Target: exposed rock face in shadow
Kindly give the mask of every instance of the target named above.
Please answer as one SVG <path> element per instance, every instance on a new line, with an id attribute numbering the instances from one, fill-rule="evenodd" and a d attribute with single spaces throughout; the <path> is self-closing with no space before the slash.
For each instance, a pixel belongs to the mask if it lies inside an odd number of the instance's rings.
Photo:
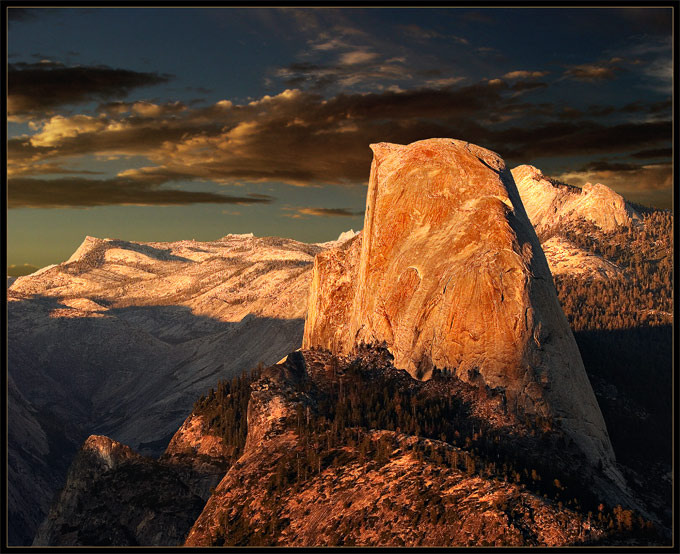
<path id="1" fill-rule="evenodd" d="M 511 409 L 534 419 L 539 424 L 562 429 L 578 446 L 594 467 L 601 463 L 609 477 L 622 486 L 607 431 L 571 331 L 559 305 L 547 262 L 509 170 L 497 154 L 463 141 L 448 139 L 430 139 L 405 146 L 383 143 L 371 146 L 374 151 L 363 234 L 339 249 L 316 257 L 303 344 L 304 348 L 319 346 L 346 355 L 359 343 L 386 342 L 394 356 L 395 366 L 426 380 L 434 367 L 451 369 L 461 379 L 503 389 Z"/>
<path id="2" fill-rule="evenodd" d="M 103 436 L 91 436 L 84 443 L 70 468 L 66 484 L 45 520 L 38 529 L 33 546 L 101 546 L 176 545 L 181 543 L 193 521 L 201 511 L 204 501 L 178 473 L 173 467 L 139 455 L 126 446 Z"/>
<path id="3" fill-rule="evenodd" d="M 234 445 L 228 445 L 203 416 L 192 413 L 177 430 L 162 456 L 158 459 L 142 456 L 123 444 L 104 436 L 92 435 L 83 444 L 71 464 L 66 482 L 38 530 L 33 546 L 90 546 L 181 545 L 215 486 L 221 480 L 235 455 Z"/>
<path id="4" fill-rule="evenodd" d="M 185 241 L 144 243 L 87 237 L 68 261 L 16 279 L 8 286 L 8 372 L 11 379 L 9 453 L 10 545 L 30 544 L 56 490 L 63 485 L 68 466 L 83 440 L 93 433 L 110 436 L 148 455 L 159 456 L 190 410 L 195 399 L 222 378 L 230 378 L 260 363 L 271 364 L 300 345 L 314 255 L 340 241 L 316 245 L 273 237 L 260 238 L 249 235 L 229 235 L 212 242 Z"/>
<path id="5" fill-rule="evenodd" d="M 536 167 L 529 165 L 521 165 L 511 170 L 528 216 L 539 235 L 547 231 L 559 223 L 575 222 L 582 218 L 593 223 L 605 231 L 611 231 L 620 226 L 630 226 L 640 221 L 640 216 L 621 196 L 605 185 L 586 183 L 582 189 L 556 182 L 547 177 Z"/>

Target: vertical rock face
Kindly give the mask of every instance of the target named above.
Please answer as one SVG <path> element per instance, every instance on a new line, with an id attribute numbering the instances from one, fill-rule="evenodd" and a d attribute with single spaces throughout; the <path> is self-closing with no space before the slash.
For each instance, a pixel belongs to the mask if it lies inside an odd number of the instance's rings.
<path id="1" fill-rule="evenodd" d="M 540 170 L 530 165 L 521 165 L 511 170 L 528 216 L 539 234 L 562 222 L 581 219 L 590 221 L 605 231 L 611 231 L 622 225 L 629 226 L 640 220 L 640 216 L 621 196 L 605 185 L 586 183 L 582 189 L 562 184 L 558 184 L 544 176 Z"/>
<path id="2" fill-rule="evenodd" d="M 335 251 L 327 251 L 315 259 L 303 348 L 322 346 L 336 353 L 349 353 L 357 343 L 386 342 L 394 356 L 394 365 L 423 380 L 429 377 L 434 367 L 453 369 L 461 379 L 504 389 L 510 409 L 562 429 L 581 449 L 593 465 L 601 461 L 617 477 L 612 465 L 614 457 L 607 431 L 572 334 L 558 302 L 548 265 L 509 170 L 497 154 L 460 140 L 429 139 L 404 146 L 384 143 L 372 145 L 374 158 L 371 169 L 363 234 Z"/>
<path id="3" fill-rule="evenodd" d="M 122 546 L 155 545 L 174 546 L 183 542 L 190 527 L 200 513 L 209 494 L 208 489 L 219 481 L 220 476 L 201 475 L 200 467 L 190 474 L 177 459 L 155 460 L 141 456 L 125 445 L 107 437 L 92 435 L 84 442 L 70 467 L 65 487 L 58 495 L 47 516 L 39 527 L 32 546 Z M 180 430 L 174 440 L 174 448 L 181 450 L 201 440 L 190 432 L 191 422 Z M 201 476 L 212 480 L 206 488 L 204 498 L 198 494 L 203 486 Z M 219 449 L 209 448 L 208 453 L 219 455 Z"/>

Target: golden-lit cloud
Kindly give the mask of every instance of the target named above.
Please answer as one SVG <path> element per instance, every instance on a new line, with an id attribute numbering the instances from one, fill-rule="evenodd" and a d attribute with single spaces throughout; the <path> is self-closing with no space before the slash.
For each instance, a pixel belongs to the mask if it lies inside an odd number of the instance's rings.
<path id="1" fill-rule="evenodd" d="M 345 53 L 340 56 L 340 63 L 344 65 L 353 65 L 365 63 L 369 62 L 377 58 L 379 56 L 374 52 L 363 50 L 358 50 L 354 51 Z"/>
<path id="2" fill-rule="evenodd" d="M 107 127 L 107 123 L 105 120 L 85 115 L 78 115 L 67 117 L 56 115 L 43 124 L 39 132 L 30 138 L 30 143 L 34 146 L 38 147 L 47 146 L 55 146 L 67 139 L 76 137 L 80 134 L 86 134 L 101 131 Z"/>
<path id="3" fill-rule="evenodd" d="M 305 216 L 320 217 L 363 217 L 365 211 L 354 211 L 344 208 L 332 208 L 310 207 L 291 207 L 287 206 L 282 209 L 288 213 L 284 214 L 285 217 L 289 217 L 295 219 L 299 219 Z"/>
<path id="4" fill-rule="evenodd" d="M 609 80 L 614 78 L 617 68 L 610 65 L 588 64 L 570 66 L 564 73 L 565 77 L 583 81 Z"/>
<path id="5" fill-rule="evenodd" d="M 637 105 L 620 108 L 598 107 L 602 114 L 614 111 L 636 114 L 655 113 L 654 120 L 609 124 L 583 119 L 579 113 L 563 120 L 563 105 L 529 104 L 517 98 L 517 92 L 547 85 L 537 80 L 517 80 L 511 84 L 498 80 L 465 86 L 346 94 L 329 97 L 293 88 L 241 104 L 225 99 L 205 107 L 190 107 L 176 103 L 160 104 L 146 102 L 116 103 L 97 117 L 84 115 L 56 116 L 34 126 L 34 134 L 8 140 L 8 173 L 14 177 L 45 174 L 30 172 L 29 167 L 67 167 L 81 156 L 113 157 L 142 156 L 147 160 L 142 167 L 130 167 L 108 183 L 72 180 L 67 193 L 59 195 L 59 205 L 77 196 L 77 186 L 83 186 L 86 195 L 98 185 L 104 203 L 117 203 L 135 195 L 149 202 L 168 191 L 136 187 L 182 180 L 203 180 L 226 184 L 256 182 L 285 183 L 298 186 L 357 185 L 366 183 L 372 158 L 368 145 L 375 142 L 407 143 L 431 137 L 461 138 L 497 151 L 509 163 L 530 163 L 533 158 L 652 151 L 667 147 L 671 139 L 671 121 L 659 117 L 668 111 L 668 106 Z M 55 198 L 43 182 L 27 180 L 22 186 L 41 191 L 43 206 Z M 543 123 L 527 126 L 523 119 L 532 114 L 545 118 Z M 130 194 L 117 195 L 117 183 Z M 177 202 L 191 198 L 179 194 Z M 16 185 L 9 192 L 20 193 Z M 39 202 L 34 194 L 29 202 Z"/>
<path id="6" fill-rule="evenodd" d="M 518 70 L 510 72 L 503 75 L 503 78 L 507 79 L 530 78 L 539 78 L 548 75 L 548 71 L 535 71 Z"/>

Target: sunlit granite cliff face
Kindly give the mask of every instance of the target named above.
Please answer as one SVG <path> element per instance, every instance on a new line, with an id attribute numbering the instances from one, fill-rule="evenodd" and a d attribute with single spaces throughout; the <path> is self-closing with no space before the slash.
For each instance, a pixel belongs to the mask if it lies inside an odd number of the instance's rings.
<path id="1" fill-rule="evenodd" d="M 344 355 L 359 343 L 386 342 L 394 356 L 395 365 L 422 379 L 428 379 L 434 367 L 452 369 L 461 379 L 503 389 L 510 409 L 563 430 L 580 448 L 593 465 L 602 463 L 613 479 L 619 479 L 605 425 L 571 331 L 559 305 L 546 259 L 521 201 L 511 173 L 497 154 L 461 140 L 429 139 L 405 146 L 383 143 L 371 146 L 374 152 L 363 233 L 338 249 L 318 254 L 315 263 L 302 348 L 323 347 Z"/>
<path id="2" fill-rule="evenodd" d="M 511 170 L 527 214 L 539 235 L 561 223 L 576 222 L 581 219 L 591 222 L 604 231 L 611 231 L 620 226 L 629 226 L 640 220 L 640 216 L 621 196 L 605 185 L 586 183 L 582 189 L 556 182 L 548 178 L 536 167 L 529 165 L 521 165 Z"/>

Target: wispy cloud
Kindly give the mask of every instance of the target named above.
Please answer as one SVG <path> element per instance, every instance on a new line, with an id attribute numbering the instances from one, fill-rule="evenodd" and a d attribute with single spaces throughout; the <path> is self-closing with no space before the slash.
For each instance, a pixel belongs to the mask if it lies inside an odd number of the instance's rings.
<path id="1" fill-rule="evenodd" d="M 365 63 L 375 60 L 379 55 L 374 52 L 366 50 L 356 50 L 349 52 L 345 53 L 340 56 L 340 64 L 345 65 L 353 65 Z"/>
<path id="2" fill-rule="evenodd" d="M 469 45 L 468 39 L 454 34 L 441 32 L 431 28 L 427 28 L 414 24 L 410 24 L 406 25 L 402 25 L 398 27 L 406 36 L 413 40 L 422 42 L 434 40 L 445 40 L 464 45 Z"/>
<path id="3" fill-rule="evenodd" d="M 8 208 L 48 208 L 71 207 L 90 207 L 110 205 L 183 205 L 197 203 L 236 204 L 241 205 L 269 203 L 274 199 L 260 195 L 248 195 L 240 197 L 204 192 L 195 192 L 180 190 L 170 190 L 161 188 L 162 180 L 138 180 L 127 177 L 118 177 L 110 179 L 63 178 L 45 179 L 18 177 L 8 179 Z"/>
<path id="4" fill-rule="evenodd" d="M 503 75 L 503 78 L 508 79 L 518 79 L 535 78 L 539 78 L 548 75 L 549 72 L 545 71 L 534 71 L 520 70 L 516 70 L 507 73 Z"/>
<path id="5" fill-rule="evenodd" d="M 617 68 L 611 65 L 591 64 L 582 64 L 569 67 L 564 73 L 564 77 L 582 81 L 588 81 L 609 80 L 614 78 L 617 70 Z"/>
<path id="6" fill-rule="evenodd" d="M 671 190 L 673 179 L 673 173 L 672 164 L 668 163 L 637 165 L 600 162 L 579 171 L 568 172 L 555 176 L 560 180 L 578 186 L 582 186 L 588 182 L 605 184 L 625 196 Z"/>
<path id="7" fill-rule="evenodd" d="M 322 217 L 363 217 L 365 211 L 354 211 L 344 208 L 332 208 L 310 207 L 293 207 L 287 206 L 282 209 L 290 213 L 284 214 L 285 217 L 290 217 L 295 219 L 299 219 L 305 216 Z"/>
<path id="8" fill-rule="evenodd" d="M 465 80 L 466 78 L 462 76 L 456 77 L 445 77 L 434 79 L 429 79 L 425 81 L 425 86 L 437 88 L 442 87 L 449 87 L 457 84 Z"/>

